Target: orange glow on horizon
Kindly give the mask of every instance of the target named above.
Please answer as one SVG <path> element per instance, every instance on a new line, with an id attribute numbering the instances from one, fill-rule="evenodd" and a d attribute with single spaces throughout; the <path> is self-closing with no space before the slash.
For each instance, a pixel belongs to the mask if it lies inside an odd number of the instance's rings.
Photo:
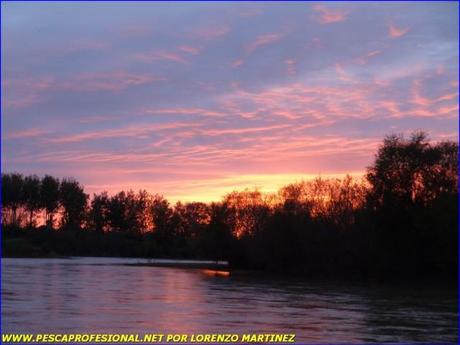
<path id="1" fill-rule="evenodd" d="M 265 194 L 277 193 L 280 188 L 292 183 L 311 180 L 320 177 L 325 179 L 332 178 L 343 178 L 347 175 L 357 178 L 364 176 L 364 171 L 357 171 L 349 173 L 304 174 L 300 173 L 258 174 L 251 174 L 231 175 L 218 178 L 208 179 L 199 179 L 184 181 L 178 185 L 177 181 L 150 183 L 131 182 L 101 185 L 89 185 L 85 186 L 85 191 L 91 195 L 94 193 L 99 193 L 105 190 L 111 195 L 115 194 L 123 190 L 127 190 L 131 189 L 135 191 L 144 189 L 153 194 L 160 194 L 167 198 L 169 202 L 173 204 L 179 201 L 184 202 L 203 202 L 208 203 L 221 201 L 224 196 L 234 191 L 242 191 L 246 189 L 256 189 Z"/>

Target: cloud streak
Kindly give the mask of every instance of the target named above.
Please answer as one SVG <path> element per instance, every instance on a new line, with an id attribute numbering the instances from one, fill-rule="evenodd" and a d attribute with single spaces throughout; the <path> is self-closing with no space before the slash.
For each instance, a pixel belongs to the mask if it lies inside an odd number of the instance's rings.
<path id="1" fill-rule="evenodd" d="M 388 34 L 390 38 L 397 38 L 401 37 L 405 35 L 409 32 L 409 27 L 398 27 L 393 24 L 390 24 L 388 28 Z"/>
<path id="2" fill-rule="evenodd" d="M 248 45 L 246 49 L 247 54 L 253 53 L 253 52 L 261 47 L 272 44 L 280 40 L 283 36 L 282 34 L 278 33 L 269 33 L 271 34 L 266 34 L 258 36 L 255 40 L 255 41 Z"/>
<path id="3" fill-rule="evenodd" d="M 317 21 L 322 24 L 329 24 L 341 22 L 345 21 L 347 17 L 350 12 L 349 10 L 337 9 L 333 9 L 325 6 L 321 4 L 315 4 L 312 8 L 317 14 Z"/>
<path id="4" fill-rule="evenodd" d="M 231 190 L 257 186 L 271 192 L 286 183 L 318 175 L 328 176 L 364 172 L 385 134 L 428 130 L 433 140 L 455 139 L 458 132 L 458 14 L 451 3 L 381 3 L 378 12 L 372 3 L 269 3 L 247 4 L 235 2 L 175 4 L 144 3 L 134 6 L 113 2 L 108 8 L 96 4 L 74 5 L 71 12 L 60 3 L 42 3 L 39 16 L 35 7 L 25 7 L 13 2 L 2 13 L 2 87 L 2 166 L 5 171 L 72 176 L 83 182 L 90 192 L 145 188 L 174 199 L 212 201 Z M 11 18 L 23 18 L 20 24 Z M 94 16 L 88 16 L 88 5 Z"/>

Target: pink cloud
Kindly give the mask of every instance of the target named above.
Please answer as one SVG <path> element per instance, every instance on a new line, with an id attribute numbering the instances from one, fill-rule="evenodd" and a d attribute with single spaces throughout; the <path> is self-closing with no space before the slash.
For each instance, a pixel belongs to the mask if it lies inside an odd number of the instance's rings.
<path id="1" fill-rule="evenodd" d="M 452 114 L 452 102 L 458 98 L 458 93 L 455 89 L 430 99 L 422 96 L 415 86 L 412 91 L 412 102 L 409 94 L 403 95 L 409 100 L 401 101 L 399 97 L 393 98 L 387 97 L 387 89 L 399 80 L 390 79 L 383 83 L 378 81 L 361 80 L 348 72 L 341 64 L 335 64 L 335 72 L 339 79 L 346 83 L 309 84 L 295 83 L 253 91 L 249 91 L 239 88 L 235 88 L 233 93 L 224 96 L 221 101 L 223 108 L 230 114 L 234 114 L 249 120 L 266 120 L 270 119 L 274 121 L 278 118 L 282 117 L 298 125 L 297 120 L 301 119 L 310 126 L 328 126 L 341 119 L 357 119 L 364 120 L 372 118 L 414 117 L 441 116 L 448 119 Z M 353 87 L 349 88 L 351 82 Z"/>
<path id="2" fill-rule="evenodd" d="M 30 106 L 41 102 L 42 98 L 37 94 L 29 94 L 27 95 L 22 97 L 14 98 L 8 97 L 4 97 L 3 106 L 7 109 L 13 109 L 26 108 Z"/>
<path id="3" fill-rule="evenodd" d="M 332 9 L 320 4 L 317 4 L 313 6 L 313 10 L 318 13 L 317 21 L 318 21 L 322 24 L 328 24 L 340 22 L 344 21 L 347 17 L 347 16 L 350 12 L 349 10 L 337 9 Z"/>
<path id="4" fill-rule="evenodd" d="M 161 60 L 170 61 L 182 64 L 189 64 L 189 61 L 186 59 L 181 55 L 177 53 L 169 51 L 157 51 L 159 52 L 144 53 L 140 53 L 133 55 L 136 59 L 148 62 L 157 61 Z"/>
<path id="5" fill-rule="evenodd" d="M 135 74 L 122 71 L 117 71 L 113 72 L 87 73 L 74 77 L 71 81 L 62 83 L 58 86 L 69 90 L 90 92 L 95 91 L 103 91 L 118 92 L 134 86 L 138 86 L 151 83 L 157 81 L 164 81 L 164 78 L 141 74 Z"/>
<path id="6" fill-rule="evenodd" d="M 432 98 L 424 97 L 422 94 L 422 80 L 415 80 L 412 84 L 411 92 L 412 96 L 412 102 L 418 106 L 423 107 L 428 107 L 437 103 L 454 100 L 458 99 L 458 92 L 456 89 L 454 92 L 448 91 L 448 92 L 437 97 Z M 442 115 L 446 113 L 445 111 L 441 111 Z M 449 109 L 444 107 L 441 109 Z"/>
<path id="7" fill-rule="evenodd" d="M 212 116 L 210 117 L 219 116 L 223 116 L 224 114 L 218 111 L 201 108 L 163 108 L 161 109 L 147 109 L 141 110 L 141 113 L 148 114 L 156 114 L 165 115 L 169 114 L 176 115 L 191 115 Z"/>
<path id="8" fill-rule="evenodd" d="M 297 61 L 293 59 L 287 59 L 283 62 L 286 64 L 288 73 L 290 75 L 292 75 L 296 74 L 296 68 L 295 68 Z"/>
<path id="9" fill-rule="evenodd" d="M 401 113 L 399 104 L 397 101 L 393 100 L 383 100 L 378 102 L 378 105 L 381 107 L 391 115 L 389 116 L 396 116 L 400 114 Z"/>
<path id="10" fill-rule="evenodd" d="M 246 49 L 247 53 L 251 53 L 253 52 L 257 49 L 263 46 L 271 44 L 278 41 L 279 40 L 283 37 L 283 35 L 279 33 L 270 33 L 272 34 L 268 34 L 262 35 L 257 37 L 255 41 L 248 45 Z"/>
<path id="11" fill-rule="evenodd" d="M 287 119 L 294 120 L 298 119 L 302 117 L 302 115 L 299 115 L 292 111 L 286 110 L 276 110 L 272 112 L 273 115 L 283 117 Z"/>
<path id="12" fill-rule="evenodd" d="M 381 51 L 380 50 L 377 50 L 369 52 L 369 53 L 365 56 L 370 57 L 381 54 Z"/>
<path id="13" fill-rule="evenodd" d="M 211 136 L 215 136 L 233 134 L 245 134 L 259 132 L 271 131 L 288 127 L 288 125 L 276 125 L 272 126 L 255 127 L 243 128 L 237 128 L 215 129 L 211 129 L 199 131 L 201 135 Z"/>
<path id="14" fill-rule="evenodd" d="M 388 28 L 388 34 L 390 38 L 396 38 L 404 36 L 410 29 L 409 27 L 398 27 L 391 23 Z"/>
<path id="15" fill-rule="evenodd" d="M 244 60 L 242 59 L 236 59 L 238 60 L 234 60 L 232 63 L 232 67 L 234 68 L 237 68 L 243 64 L 244 62 Z"/>
<path id="16" fill-rule="evenodd" d="M 456 118 L 458 117 L 459 107 L 458 103 L 448 106 L 442 106 L 436 109 L 436 112 L 439 114 L 447 116 L 451 118 Z"/>
<path id="17" fill-rule="evenodd" d="M 345 71 L 341 64 L 337 63 L 335 66 L 336 72 L 340 80 L 349 83 L 354 83 L 355 81 L 351 76 L 350 74 Z"/>
<path id="18" fill-rule="evenodd" d="M 370 59 L 383 53 L 382 52 L 381 50 L 373 50 L 375 51 L 371 51 L 364 55 L 356 59 L 356 62 L 359 64 L 363 65 L 367 64 Z"/>
<path id="19" fill-rule="evenodd" d="M 6 90 L 3 105 L 7 109 L 11 109 L 26 108 L 44 101 L 48 99 L 53 92 L 60 90 L 64 90 L 90 92 L 100 91 L 119 92 L 131 87 L 143 85 L 159 81 L 164 81 L 164 78 L 151 75 L 129 73 L 124 71 L 113 71 L 111 72 L 85 73 L 69 77 L 65 80 L 61 80 L 49 77 L 26 78 L 22 79 L 7 80 L 2 84 Z"/>
<path id="20" fill-rule="evenodd" d="M 211 40 L 219 38 L 228 34 L 231 30 L 230 26 L 226 24 L 220 24 L 216 25 L 210 25 L 201 27 L 194 30 L 190 33 L 190 37 L 192 38 L 199 39 Z"/>
<path id="21" fill-rule="evenodd" d="M 100 130 L 98 131 L 91 131 L 75 134 L 65 135 L 47 139 L 48 142 L 55 143 L 70 143 L 111 138 L 130 137 L 140 138 L 144 137 L 147 138 L 149 134 L 159 132 L 157 131 L 172 130 L 182 128 L 189 128 L 199 125 L 197 124 L 177 122 L 175 123 L 171 123 L 137 126 L 130 126 L 121 128 Z"/>
<path id="22" fill-rule="evenodd" d="M 193 55 L 196 55 L 200 53 L 200 48 L 192 46 L 182 45 L 184 46 L 180 46 L 179 49 L 180 50 Z"/>
<path id="23" fill-rule="evenodd" d="M 19 78 L 2 81 L 2 85 L 5 91 L 2 104 L 7 109 L 13 108 L 11 109 L 25 108 L 41 102 L 45 98 L 44 93 L 55 86 L 56 81 L 51 77 L 31 77 L 29 78 Z"/>
<path id="24" fill-rule="evenodd" d="M 77 121 L 80 123 L 86 124 L 93 123 L 104 122 L 109 121 L 120 120 L 120 116 L 116 116 L 108 115 L 107 116 L 103 115 L 91 115 L 93 116 L 88 116 L 82 117 Z"/>
<path id="25" fill-rule="evenodd" d="M 44 130 L 32 128 L 33 129 L 30 129 L 19 131 L 8 133 L 6 136 L 7 139 L 16 139 L 29 138 L 38 137 L 47 134 L 48 132 Z"/>
<path id="26" fill-rule="evenodd" d="M 128 170 L 139 169 L 151 166 L 153 172 L 159 167 L 154 163 L 161 159 L 163 169 L 171 168 L 173 172 L 186 174 L 203 172 L 203 166 L 212 167 L 215 172 L 223 162 L 230 162 L 236 159 L 240 162 L 250 162 L 269 172 L 278 167 L 272 165 L 274 159 L 279 162 L 283 162 L 291 166 L 291 169 L 283 165 L 288 171 L 292 169 L 292 163 L 300 159 L 308 161 L 307 166 L 311 166 L 315 159 L 347 154 L 351 156 L 371 156 L 379 140 L 374 138 L 370 139 L 356 139 L 332 136 L 327 136 L 320 138 L 314 136 L 310 137 L 290 131 L 288 127 L 271 127 L 264 128 L 254 128 L 253 132 L 243 131 L 239 129 L 227 129 L 223 132 L 200 133 L 200 135 L 210 135 L 214 137 L 231 134 L 244 134 L 245 135 L 232 137 L 233 143 L 242 143 L 242 146 L 228 147 L 223 141 L 207 145 L 193 145 L 189 147 L 176 147 L 164 142 L 156 147 L 155 150 L 144 150 L 125 153 L 87 151 L 58 151 L 34 157 L 43 162 L 77 162 L 80 168 L 86 163 L 90 164 L 92 168 L 104 167 L 108 170 L 116 163 L 116 168 L 120 168 L 120 163 L 125 163 Z M 189 168 L 184 171 L 178 171 L 177 167 L 185 165 Z M 264 155 L 260 155 L 261 150 L 265 151 Z"/>

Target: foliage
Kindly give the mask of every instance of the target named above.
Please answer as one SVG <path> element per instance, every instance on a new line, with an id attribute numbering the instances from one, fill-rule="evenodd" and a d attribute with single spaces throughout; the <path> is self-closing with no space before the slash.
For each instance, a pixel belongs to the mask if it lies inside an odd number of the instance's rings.
<path id="1" fill-rule="evenodd" d="M 170 204 L 162 195 L 152 195 L 145 191 L 122 191 L 111 196 L 106 192 L 94 194 L 90 201 L 79 182 L 69 179 L 60 180 L 48 175 L 40 179 L 34 175 L 24 177 L 18 173 L 2 174 L 2 221 L 5 238 L 3 245 L 5 255 L 114 255 L 125 256 L 227 259 L 236 267 L 315 276 L 336 276 L 382 279 L 401 277 L 456 277 L 458 245 L 458 206 L 458 144 L 453 142 L 430 143 L 425 133 L 415 133 L 408 139 L 395 134 L 385 138 L 364 178 L 325 179 L 320 177 L 314 180 L 297 182 L 284 187 L 276 194 L 268 195 L 256 190 L 235 191 L 225 196 L 221 202 L 207 204 L 199 202 Z M 55 215 L 60 220 L 59 227 L 55 223 Z M 79 231 L 60 231 L 70 229 Z"/>

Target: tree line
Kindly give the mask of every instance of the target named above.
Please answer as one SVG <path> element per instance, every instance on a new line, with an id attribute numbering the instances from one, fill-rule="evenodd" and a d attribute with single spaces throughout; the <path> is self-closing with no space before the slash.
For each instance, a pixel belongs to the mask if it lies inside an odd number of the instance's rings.
<path id="1" fill-rule="evenodd" d="M 207 203 L 195 202 L 170 204 L 163 196 L 146 192 L 122 191 L 113 195 L 103 192 L 89 197 L 78 181 L 71 179 L 60 179 L 47 175 L 42 178 L 14 173 L 2 174 L 2 220 L 4 240 L 2 246 L 4 255 L 46 255 L 50 253 L 58 255 L 109 255 L 157 257 L 227 259 L 236 267 L 313 276 L 406 277 L 421 277 L 425 276 L 456 277 L 458 245 L 458 144 L 451 141 L 432 143 L 424 132 L 415 132 L 407 139 L 400 135 L 387 136 L 379 148 L 374 160 L 363 178 L 326 179 L 319 177 L 313 180 L 289 184 L 273 194 L 264 194 L 257 190 L 235 191 L 226 195 L 220 202 Z"/>

